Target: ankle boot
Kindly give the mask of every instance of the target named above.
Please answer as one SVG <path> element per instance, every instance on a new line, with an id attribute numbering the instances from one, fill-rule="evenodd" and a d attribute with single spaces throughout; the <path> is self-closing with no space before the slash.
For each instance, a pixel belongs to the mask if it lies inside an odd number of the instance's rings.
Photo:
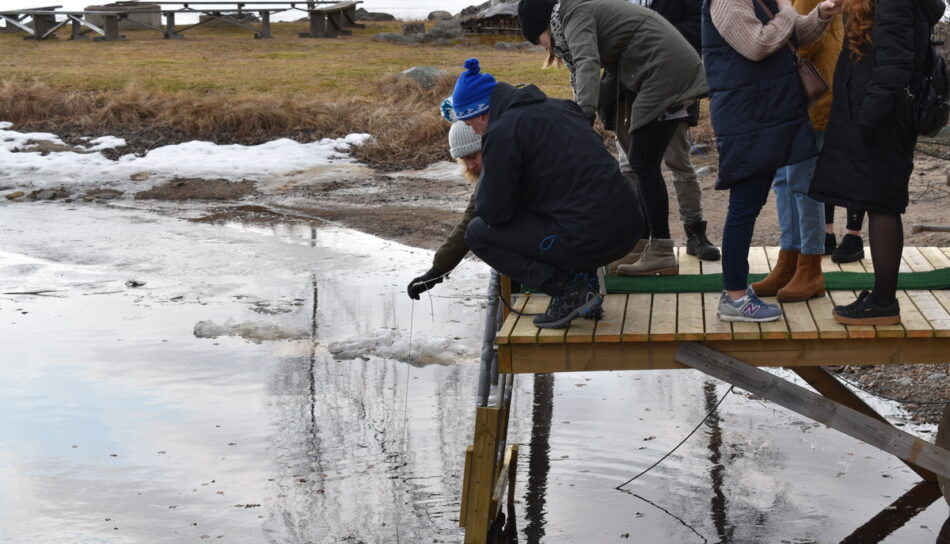
<path id="1" fill-rule="evenodd" d="M 706 235 L 707 221 L 698 221 L 688 224 L 684 224 L 684 229 L 687 237 L 686 248 L 686 253 L 697 257 L 702 260 L 713 261 L 718 261 L 721 257 L 719 249 L 714 246 L 708 239 Z"/>
<path id="2" fill-rule="evenodd" d="M 786 286 L 796 273 L 797 266 L 800 256 L 800 251 L 792 251 L 780 250 L 777 262 L 770 273 L 763 280 L 751 284 L 756 294 L 762 296 L 775 296 L 779 290 Z"/>
<path id="3" fill-rule="evenodd" d="M 822 255 L 799 255 L 798 261 L 794 276 L 786 285 L 777 292 L 777 297 L 780 302 L 794 302 L 807 300 L 825 295 L 825 285 L 821 265 Z"/>
<path id="4" fill-rule="evenodd" d="M 630 276 L 678 275 L 678 266 L 675 255 L 673 239 L 658 239 L 652 238 L 638 261 L 633 264 L 620 265 L 616 274 Z"/>
<path id="5" fill-rule="evenodd" d="M 635 264 L 648 244 L 648 239 L 640 239 L 634 247 L 628 254 L 614 262 L 610 263 L 609 268 L 610 273 L 616 275 L 618 267 L 621 265 Z"/>

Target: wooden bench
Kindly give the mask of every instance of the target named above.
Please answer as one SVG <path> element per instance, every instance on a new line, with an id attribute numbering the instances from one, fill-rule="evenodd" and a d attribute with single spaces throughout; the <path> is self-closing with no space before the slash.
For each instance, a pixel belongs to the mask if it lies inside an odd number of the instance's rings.
<path id="1" fill-rule="evenodd" d="M 88 12 L 83 11 L 59 11 L 48 9 L 20 10 L 5 12 L 0 12 L 0 17 L 27 33 L 24 39 L 44 40 L 55 37 L 55 32 L 67 24 L 73 25 L 70 39 L 83 39 L 87 37 L 84 28 L 99 35 L 94 41 L 113 41 L 125 39 L 125 36 L 119 34 L 118 21 L 127 16 L 128 12 L 118 11 L 101 11 L 89 12 L 102 17 L 104 22 L 102 27 L 92 24 L 84 18 Z M 26 18 L 32 18 L 33 28 L 27 26 L 24 22 Z M 55 16 L 64 16 L 63 20 L 57 21 Z"/>
<path id="2" fill-rule="evenodd" d="M 4 11 L 0 13 L 0 18 L 8 23 L 0 31 L 9 32 L 24 32 L 31 33 L 31 29 L 28 27 L 25 28 L 25 20 L 33 17 L 26 12 L 37 11 L 53 11 L 62 7 L 59 5 L 47 6 L 28 8 L 22 8 L 19 10 Z"/>
<path id="3" fill-rule="evenodd" d="M 341 34 L 352 34 L 347 27 L 362 28 L 366 26 L 356 22 L 356 8 L 360 1 L 348 1 L 314 8 L 308 10 L 310 27 L 309 32 L 299 34 L 300 37 L 311 38 L 329 38 L 336 37 Z"/>

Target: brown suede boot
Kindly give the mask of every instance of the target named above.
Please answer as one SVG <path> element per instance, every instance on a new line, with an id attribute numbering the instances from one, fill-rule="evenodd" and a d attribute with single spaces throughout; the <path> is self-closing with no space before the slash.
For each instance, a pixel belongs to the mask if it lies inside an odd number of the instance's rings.
<path id="1" fill-rule="evenodd" d="M 780 302 L 794 302 L 807 300 L 825 295 L 825 286 L 821 264 L 822 255 L 800 255 L 794 276 L 785 286 L 778 291 L 777 297 Z"/>
<path id="2" fill-rule="evenodd" d="M 625 256 L 616 261 L 612 262 L 609 266 L 610 274 L 616 275 L 618 267 L 622 265 L 632 264 L 638 261 L 649 240 L 644 239 L 640 239 L 632 250 Z"/>
<path id="3" fill-rule="evenodd" d="M 780 250 L 777 262 L 770 273 L 763 280 L 751 284 L 756 295 L 763 296 L 775 296 L 795 275 L 800 253 L 799 251 L 792 251 Z"/>
<path id="4" fill-rule="evenodd" d="M 633 264 L 627 264 L 619 266 L 617 271 L 618 275 L 631 276 L 677 275 L 679 271 L 672 239 L 660 239 L 652 238 L 637 262 Z"/>

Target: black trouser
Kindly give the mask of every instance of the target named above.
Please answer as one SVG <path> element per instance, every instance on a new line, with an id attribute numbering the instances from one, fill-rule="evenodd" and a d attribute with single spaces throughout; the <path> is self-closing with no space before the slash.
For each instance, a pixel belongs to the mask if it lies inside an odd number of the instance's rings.
<path id="1" fill-rule="evenodd" d="M 846 229 L 856 231 L 861 231 L 865 215 L 865 210 L 858 208 L 852 208 L 847 208 L 846 223 Z M 826 203 L 825 205 L 825 224 L 834 224 L 834 205 Z"/>
<path id="2" fill-rule="evenodd" d="M 470 222 L 465 234 L 465 242 L 470 250 L 492 268 L 527 286 L 553 296 L 557 296 L 574 275 L 581 272 L 594 273 L 597 267 L 606 265 L 626 254 L 636 242 L 636 238 L 625 235 L 623 241 L 611 245 L 613 249 L 602 255 L 587 255 L 580 257 L 576 249 L 567 245 L 556 235 L 550 220 L 542 216 L 522 213 L 502 225 L 489 226 L 478 216 Z"/>
<path id="3" fill-rule="evenodd" d="M 630 144 L 627 154 L 631 169 L 637 177 L 642 209 L 647 220 L 650 234 L 653 238 L 664 239 L 670 238 L 668 193 L 661 169 L 661 161 L 679 125 L 684 119 L 653 121 L 632 132 Z"/>

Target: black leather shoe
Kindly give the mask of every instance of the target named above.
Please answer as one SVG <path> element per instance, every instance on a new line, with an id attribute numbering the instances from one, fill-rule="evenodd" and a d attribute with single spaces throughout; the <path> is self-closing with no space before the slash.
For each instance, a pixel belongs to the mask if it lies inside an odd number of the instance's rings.
<path id="1" fill-rule="evenodd" d="M 834 251 L 832 255 L 831 260 L 836 263 L 848 263 L 860 260 L 865 257 L 863 242 L 860 236 L 850 234 L 846 234 L 842 239 L 841 243 Z"/>
<path id="2" fill-rule="evenodd" d="M 835 320 L 846 325 L 896 325 L 900 323 L 900 313 L 899 304 L 896 299 L 891 303 L 885 306 L 878 304 L 873 295 L 867 291 L 862 291 L 854 303 L 843 306 L 836 306 L 833 311 Z"/>
<path id="3" fill-rule="evenodd" d="M 699 221 L 689 224 L 684 224 L 684 229 L 687 236 L 686 249 L 686 253 L 697 257 L 702 260 L 713 261 L 718 261 L 721 257 L 719 249 L 712 244 L 708 239 L 706 235 L 707 221 Z"/>

